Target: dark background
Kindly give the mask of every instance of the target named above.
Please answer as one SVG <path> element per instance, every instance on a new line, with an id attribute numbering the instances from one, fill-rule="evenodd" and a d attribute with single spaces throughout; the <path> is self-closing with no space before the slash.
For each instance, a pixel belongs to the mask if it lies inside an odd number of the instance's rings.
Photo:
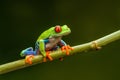
<path id="1" fill-rule="evenodd" d="M 34 1 L 26 0 L 1 0 L 0 3 L 0 64 L 2 64 L 20 59 L 22 59 L 19 55 L 20 51 L 28 47 L 32 46 L 34 47 L 35 42 L 38 37 L 42 32 L 51 27 L 57 25 L 62 25 L 66 24 L 71 28 L 72 32 L 70 35 L 69 35 L 62 38 L 69 44 L 73 46 L 88 42 L 104 36 L 115 31 L 120 29 L 120 1 L 114 0 L 32 0 Z M 65 57 L 63 62 L 56 60 L 54 61 L 36 65 L 4 74 L 5 75 L 0 75 L 0 80 L 119 80 L 120 78 L 120 45 L 120 41 L 116 41 L 104 47 L 103 48 L 102 50 L 93 52 L 83 53 L 67 57 Z"/>

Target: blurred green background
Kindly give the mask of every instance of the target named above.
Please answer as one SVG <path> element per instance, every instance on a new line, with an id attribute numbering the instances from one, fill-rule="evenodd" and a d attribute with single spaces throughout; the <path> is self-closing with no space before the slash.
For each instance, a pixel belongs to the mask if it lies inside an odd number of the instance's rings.
<path id="1" fill-rule="evenodd" d="M 30 46 L 34 46 L 36 40 L 40 34 L 41 33 L 52 26 L 59 25 L 57 24 L 62 25 L 66 24 L 71 28 L 72 32 L 70 35 L 63 37 L 64 40 L 69 44 L 73 46 L 88 42 L 104 36 L 115 31 L 120 29 L 120 1 L 114 0 L 49 0 L 1 0 L 0 3 L 0 64 L 2 64 L 20 59 L 22 59 L 19 55 L 20 51 Z M 120 78 L 120 48 L 120 41 L 116 41 L 116 42 L 110 44 L 105 47 L 103 47 L 103 49 L 99 51 L 90 52 L 86 53 L 82 53 L 67 57 L 64 58 L 64 61 L 55 60 L 55 61 L 36 65 L 22 69 L 18 70 L 2 75 L 0 75 L 0 80 L 119 80 Z"/>

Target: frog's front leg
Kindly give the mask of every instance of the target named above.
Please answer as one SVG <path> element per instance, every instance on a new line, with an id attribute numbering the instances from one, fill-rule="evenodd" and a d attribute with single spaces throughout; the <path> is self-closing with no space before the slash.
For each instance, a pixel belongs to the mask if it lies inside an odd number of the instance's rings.
<path id="1" fill-rule="evenodd" d="M 66 51 L 66 55 L 69 55 L 70 54 L 69 51 L 74 49 L 68 45 L 62 40 L 61 40 L 59 44 L 61 45 L 59 46 L 63 46 L 61 48 L 62 52 Z"/>
<path id="2" fill-rule="evenodd" d="M 49 55 L 50 53 L 49 49 L 47 48 L 49 50 L 46 50 L 46 44 L 44 44 L 49 42 L 48 38 L 47 40 L 41 40 L 37 43 L 39 43 L 39 49 L 44 58 L 43 57 L 43 62 L 46 62 L 46 58 L 47 58 L 51 61 L 54 59 Z"/>

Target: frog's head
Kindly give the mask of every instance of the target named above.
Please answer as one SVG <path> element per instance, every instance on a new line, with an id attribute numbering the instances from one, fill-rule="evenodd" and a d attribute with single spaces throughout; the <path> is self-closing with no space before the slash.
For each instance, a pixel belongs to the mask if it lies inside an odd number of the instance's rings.
<path id="1" fill-rule="evenodd" d="M 54 27 L 53 26 L 52 31 L 53 31 L 51 35 L 49 36 L 52 37 L 60 37 L 70 34 L 68 33 L 72 33 L 71 32 L 70 28 L 66 25 L 60 26 L 58 25 Z"/>

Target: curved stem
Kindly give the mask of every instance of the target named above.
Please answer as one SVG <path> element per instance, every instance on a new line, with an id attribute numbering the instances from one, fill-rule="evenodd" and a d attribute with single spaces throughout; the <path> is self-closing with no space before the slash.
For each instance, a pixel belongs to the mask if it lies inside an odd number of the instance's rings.
<path id="1" fill-rule="evenodd" d="M 75 46 L 73 46 L 73 49 L 75 50 L 70 51 L 70 55 L 72 55 L 76 53 L 85 51 L 92 50 L 97 47 L 103 46 L 108 44 L 119 39 L 120 39 L 120 30 L 117 31 L 101 38 L 90 42 L 88 43 L 83 44 Z M 40 63 L 44 62 L 43 61 L 43 56 L 41 55 L 37 55 L 37 57 L 36 55 L 32 61 L 34 63 L 31 65 L 25 63 L 25 59 L 23 59 L 15 61 L 0 65 L 0 74 L 2 74 L 13 71 L 19 69 L 34 65 Z M 59 50 L 51 52 L 50 55 L 53 59 L 57 59 L 65 56 L 67 55 L 59 49 Z M 96 43 L 93 43 L 94 42 Z"/>

